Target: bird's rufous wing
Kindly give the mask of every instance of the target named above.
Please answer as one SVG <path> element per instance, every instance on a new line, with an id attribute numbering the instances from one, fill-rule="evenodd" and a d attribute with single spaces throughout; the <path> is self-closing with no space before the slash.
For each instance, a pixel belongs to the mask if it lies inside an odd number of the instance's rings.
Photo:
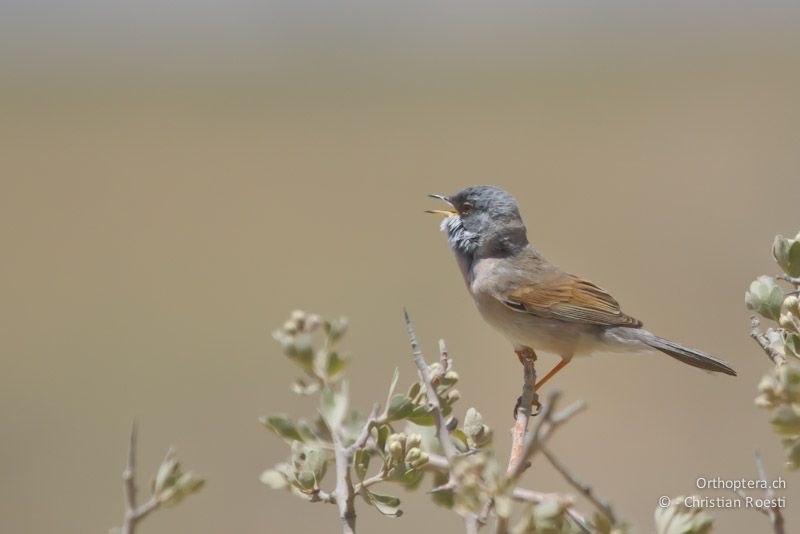
<path id="1" fill-rule="evenodd" d="M 570 322 L 602 325 L 607 326 L 625 326 L 637 328 L 642 326 L 642 322 L 623 313 L 618 302 L 604 290 L 592 283 L 575 276 L 561 273 L 561 275 L 534 283 L 527 283 L 496 295 L 502 303 L 513 310 L 538 316 Z"/>

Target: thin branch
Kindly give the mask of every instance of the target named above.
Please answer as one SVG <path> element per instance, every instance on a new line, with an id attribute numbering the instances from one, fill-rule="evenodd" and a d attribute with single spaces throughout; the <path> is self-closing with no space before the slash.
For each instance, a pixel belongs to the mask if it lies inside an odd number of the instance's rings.
<path id="1" fill-rule="evenodd" d="M 548 499 L 555 499 L 561 502 L 566 507 L 566 512 L 571 518 L 585 534 L 592 534 L 588 526 L 588 522 L 584 516 L 574 508 L 574 502 L 569 498 L 553 493 L 543 493 L 532 490 L 521 488 L 515 488 L 510 496 L 516 501 L 532 503 L 533 504 L 538 504 Z"/>
<path id="2" fill-rule="evenodd" d="M 507 534 L 509 529 L 509 517 L 497 514 L 496 513 L 495 530 L 495 534 Z"/>
<path id="3" fill-rule="evenodd" d="M 515 421 L 512 431 L 512 442 L 507 469 L 507 475 L 513 485 L 526 466 L 527 460 L 525 453 L 525 443 L 528 437 L 527 430 L 534 402 L 538 403 L 538 398 L 535 391 L 536 377 L 535 363 L 536 359 L 536 354 L 530 347 L 516 352 L 523 367 L 523 386 L 522 393 L 517 402 L 515 414 Z M 497 513 L 495 528 L 495 534 L 506 534 L 508 530 L 508 517 Z"/>
<path id="4" fill-rule="evenodd" d="M 468 513 L 465 518 L 465 529 L 467 534 L 478 534 L 481 524 L 478 515 L 474 513 Z"/>
<path id="5" fill-rule="evenodd" d="M 576 401 L 560 411 L 553 413 L 561 394 L 557 391 L 553 391 L 550 395 L 542 410 L 540 419 L 535 428 L 525 436 L 523 442 L 519 456 L 519 460 L 507 474 L 512 483 L 523 473 L 528 464 L 530 459 L 549 439 L 558 428 L 587 406 L 583 401 Z M 513 499 L 538 503 L 547 495 L 515 487 L 511 494 Z M 442 472 L 446 472 L 450 468 L 447 458 L 429 453 L 428 468 Z M 570 516 L 583 532 L 590 532 L 584 519 L 571 505 L 567 509 Z M 494 532 L 501 533 L 508 532 L 508 518 L 498 517 Z M 491 501 L 484 508 L 486 513 L 476 517 L 478 528 L 483 524 L 480 519 L 488 515 L 491 508 Z M 468 527 L 472 528 L 471 518 Z"/>
<path id="6" fill-rule="evenodd" d="M 487 523 L 489 515 L 494 506 L 494 498 L 490 498 L 485 504 L 480 514 L 478 514 L 477 519 L 479 527 L 484 525 Z"/>
<path id="7" fill-rule="evenodd" d="M 539 422 L 527 441 L 523 456 L 524 462 L 520 475 L 531 458 L 539 449 L 543 449 L 545 445 L 559 427 L 586 408 L 586 403 L 582 400 L 576 401 L 554 414 L 555 407 L 560 397 L 560 391 L 554 391 L 550 395 Z M 583 532 L 590 532 L 588 524 L 584 517 L 570 505 L 567 509 L 568 514 Z M 614 516 L 608 518 L 616 523 Z"/>
<path id="8" fill-rule="evenodd" d="M 385 481 L 386 479 L 385 473 L 382 472 L 367 478 L 361 482 L 354 484 L 354 490 L 356 494 L 360 493 L 362 490 L 366 489 L 375 484 Z"/>
<path id="9" fill-rule="evenodd" d="M 552 436 L 552 433 L 564 423 L 566 422 L 575 415 L 586 409 L 587 405 L 585 401 L 581 400 L 577 400 L 552 416 L 551 420 L 551 424 L 547 435 L 548 439 Z"/>
<path id="10" fill-rule="evenodd" d="M 160 503 L 155 497 L 151 497 L 147 502 L 137 507 L 135 476 L 137 433 L 137 424 L 134 420 L 131 430 L 126 466 L 122 474 L 123 482 L 124 508 L 123 524 L 120 530 L 120 534 L 134 534 L 136 526 L 140 520 L 159 507 Z"/>
<path id="11" fill-rule="evenodd" d="M 336 470 L 336 486 L 332 496 L 328 496 L 327 502 L 333 502 L 337 504 L 342 525 L 342 534 L 354 534 L 356 523 L 355 498 L 357 492 L 353 485 L 350 467 L 356 450 L 365 446 L 369 438 L 372 423 L 376 420 L 380 406 L 376 403 L 372 408 L 356 440 L 348 448 L 343 445 L 339 429 L 333 429 L 332 436 L 334 448 L 334 455 Z M 359 491 L 363 490 L 366 486 L 366 482 L 359 484 Z M 319 500 L 323 500 L 322 495 L 318 494 Z"/>
<path id="12" fill-rule="evenodd" d="M 439 343 L 440 363 L 442 367 L 442 372 L 448 372 L 450 362 L 447 349 L 445 343 L 444 339 L 440 339 Z"/>
<path id="13" fill-rule="evenodd" d="M 507 474 L 510 480 L 514 481 L 518 479 L 529 465 L 531 459 L 552 436 L 554 432 L 575 415 L 579 413 L 586 408 L 586 403 L 580 399 L 557 413 L 553 413 L 561 395 L 560 391 L 556 390 L 551 392 L 542 410 L 541 416 L 535 427 L 525 438 L 519 460 Z"/>
<path id="14" fill-rule="evenodd" d="M 425 465 L 426 468 L 434 471 L 441 472 L 447 472 L 450 466 L 448 460 L 443 456 L 433 453 L 428 453 L 428 461 Z"/>
<path id="15" fill-rule="evenodd" d="M 541 452 L 547 458 L 550 463 L 564 478 L 568 483 L 586 498 L 602 513 L 608 518 L 612 525 L 618 523 L 617 517 L 609 503 L 597 495 L 590 486 L 582 482 L 566 468 L 566 466 L 557 459 L 547 447 L 541 445 Z"/>
<path id="16" fill-rule="evenodd" d="M 352 482 L 350 470 L 350 455 L 348 449 L 343 446 L 338 430 L 332 431 L 336 472 L 336 487 L 334 491 L 341 521 L 343 534 L 355 534 L 356 517 L 354 504 L 355 494 Z"/>
<path id="17" fill-rule="evenodd" d="M 476 532 L 479 530 L 489 522 L 489 516 L 494 508 L 494 497 L 490 497 L 483 506 L 480 513 L 478 514 L 473 513 L 467 516 L 467 521 L 474 520 L 475 524 Z M 471 525 L 467 524 L 467 532 L 470 532 L 469 529 Z M 499 518 L 498 518 L 498 521 L 505 521 Z"/>
<path id="18" fill-rule="evenodd" d="M 123 473 L 123 486 L 126 514 L 137 509 L 136 499 L 135 476 L 137 429 L 137 424 L 135 419 L 132 424 L 130 435 L 127 463 Z"/>
<path id="19" fill-rule="evenodd" d="M 532 413 L 532 407 L 537 398 L 535 390 L 536 378 L 535 364 L 536 358 L 535 352 L 531 349 L 526 349 L 517 353 L 523 366 L 524 383 L 523 384 L 522 394 L 519 399 L 517 409 L 515 415 L 515 422 L 512 433 L 512 444 L 507 471 L 509 474 L 518 470 L 522 459 L 523 447 L 528 425 L 529 419 Z"/>
<path id="20" fill-rule="evenodd" d="M 769 340 L 766 336 L 760 329 L 760 322 L 757 316 L 753 315 L 751 318 L 751 328 L 750 335 L 771 360 L 776 365 L 782 364 L 786 362 L 785 356 L 781 354 L 771 347 Z"/>
<path id="21" fill-rule="evenodd" d="M 593 534 L 588 525 L 588 523 L 584 517 L 572 506 L 565 509 L 567 514 L 579 528 L 583 534 Z"/>
<path id="22" fill-rule="evenodd" d="M 487 524 L 489 516 L 494 506 L 494 498 L 490 497 L 483 506 L 480 513 L 476 513 L 472 512 L 466 515 L 464 519 L 467 534 L 477 534 L 481 528 Z"/>
<path id="23" fill-rule="evenodd" d="M 779 507 L 754 506 L 753 509 L 769 518 L 774 534 L 785 534 L 784 519 Z M 757 469 L 759 473 L 759 479 L 765 482 L 765 496 L 768 500 L 774 498 L 774 492 L 771 486 L 767 481 L 766 474 L 760 454 L 756 450 L 755 458 Z M 733 491 L 742 499 L 749 499 L 749 497 L 743 489 L 738 489 Z"/>
<path id="24" fill-rule="evenodd" d="M 795 286 L 796 287 L 800 287 L 800 277 L 793 277 L 786 274 L 784 273 L 780 273 L 776 278 L 787 282 Z"/>
<path id="25" fill-rule="evenodd" d="M 375 403 L 372 408 L 360 433 L 353 444 L 349 447 L 351 454 L 354 454 L 356 450 L 364 447 L 368 441 L 372 424 L 377 418 L 380 407 L 378 403 Z"/>
<path id="26" fill-rule="evenodd" d="M 513 486 L 528 466 L 533 455 L 541 449 L 557 428 L 566 422 L 573 416 L 585 408 L 586 404 L 582 401 L 577 401 L 558 413 L 552 414 L 562 394 L 556 389 L 549 396 L 541 412 L 540 418 L 533 430 L 525 435 L 521 446 L 514 462 L 510 462 L 507 477 Z M 496 534 L 505 534 L 508 530 L 508 518 L 498 517 L 495 529 Z M 575 520 L 582 529 L 586 529 L 585 522 L 581 523 L 576 518 Z M 516 450 L 512 448 L 512 458 L 514 458 Z M 515 442 L 518 437 L 515 431 Z M 515 430 L 519 425 L 515 425 Z"/>
<path id="27" fill-rule="evenodd" d="M 524 377 L 523 389 L 516 412 L 512 448 L 508 468 L 508 477 L 513 482 L 520 476 L 527 466 L 530 458 L 556 429 L 585 407 L 582 401 L 575 402 L 557 414 L 552 414 L 561 393 L 553 392 L 542 413 L 542 417 L 533 432 L 527 433 L 528 422 L 532 414 L 532 407 L 538 400 L 535 390 L 536 378 L 535 364 L 536 354 L 530 349 L 518 354 L 523 365 Z M 450 473 L 451 477 L 447 483 L 434 490 L 455 489 L 457 483 L 452 477 L 451 467 L 453 460 L 459 453 L 453 444 L 442 413 L 441 405 L 430 375 L 427 364 L 419 347 L 415 331 L 407 312 L 403 310 L 414 359 L 431 405 L 437 436 L 445 454 L 444 457 L 429 453 L 428 468 Z M 478 530 L 486 523 L 493 506 L 493 499 L 489 499 L 485 504 L 480 514 L 470 513 L 465 516 L 465 527 L 468 534 L 477 534 Z M 572 506 L 571 501 L 566 508 L 566 512 L 584 533 L 590 533 L 585 519 Z M 511 496 L 516 500 L 529 500 L 543 494 L 515 487 Z M 449 360 L 444 340 L 439 341 L 440 363 L 444 372 L 448 369 Z M 496 533 L 505 533 L 508 529 L 508 517 L 497 517 Z"/>
<path id="28" fill-rule="evenodd" d="M 784 519 L 781 510 L 778 506 L 766 507 L 768 518 L 769 516 L 774 534 L 784 534 Z M 768 499 L 774 499 L 774 492 L 772 486 L 768 481 L 762 458 L 759 452 L 755 451 L 755 460 L 760 479 L 764 482 L 766 487 L 765 492 L 765 497 Z"/>
<path id="29" fill-rule="evenodd" d="M 424 356 L 419 347 L 414 327 L 406 310 L 403 310 L 415 363 L 418 369 L 419 374 L 425 386 L 427 397 L 432 409 L 437 437 L 445 454 L 444 463 L 446 469 L 450 470 L 452 464 L 458 453 L 451 439 L 442 411 L 441 404 L 426 362 Z M 465 526 L 467 534 L 477 534 L 480 527 L 486 520 L 481 521 L 476 513 L 470 513 L 465 516 Z M 450 362 L 444 339 L 439 339 L 439 360 L 443 373 L 447 372 Z M 451 470 L 448 481 L 445 485 L 433 489 L 439 491 L 455 489 L 457 484 Z"/>
<path id="30" fill-rule="evenodd" d="M 549 499 L 553 499 L 559 502 L 564 508 L 566 513 L 572 520 L 583 534 L 592 534 L 588 521 L 580 512 L 575 509 L 574 503 L 571 498 L 553 493 L 545 493 L 523 488 L 514 488 L 511 494 L 512 499 L 519 502 L 525 502 L 533 504 L 539 504 Z M 498 518 L 498 525 L 495 529 L 508 529 L 507 519 Z"/>
<path id="31" fill-rule="evenodd" d="M 567 511 L 568 515 L 572 518 L 583 532 L 590 534 L 587 520 L 576 510 L 571 502 L 565 502 L 565 498 L 559 494 L 551 493 L 544 493 L 529 489 L 516 487 L 511 491 L 511 498 L 516 501 L 538 504 L 549 498 L 553 498 L 561 501 L 568 505 Z M 429 454 L 429 459 L 426 465 L 427 470 L 446 473 L 449 469 L 449 465 L 445 457 L 435 454 Z M 487 521 L 490 510 L 487 503 L 479 516 L 478 515 L 479 525 Z M 579 404 L 575 403 L 570 407 L 566 408 L 557 414 L 559 416 L 568 411 L 576 412 L 573 407 Z"/>
<path id="32" fill-rule="evenodd" d="M 419 348 L 414 328 L 406 310 L 404 310 L 404 314 L 414 359 L 421 378 L 426 388 L 428 400 L 432 408 L 437 437 L 449 462 L 459 454 L 451 440 L 442 412 L 441 405 L 430 375 L 424 356 Z"/>
<path id="33" fill-rule="evenodd" d="M 309 502 L 319 502 L 331 504 L 336 504 L 336 497 L 332 494 L 322 490 L 318 490 L 310 495 Z"/>

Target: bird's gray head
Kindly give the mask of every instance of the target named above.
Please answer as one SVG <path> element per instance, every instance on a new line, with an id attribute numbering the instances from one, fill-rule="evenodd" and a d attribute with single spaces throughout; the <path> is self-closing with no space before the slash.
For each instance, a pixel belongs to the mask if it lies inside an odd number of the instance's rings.
<path id="1" fill-rule="evenodd" d="M 471 257 L 494 257 L 512 254 L 528 244 L 525 227 L 520 215 L 516 201 L 509 193 L 495 186 L 482 185 L 469 187 L 451 196 L 429 195 L 448 203 L 451 209 L 445 210 L 428 210 L 428 212 L 442 215 L 446 217 L 442 222 L 441 228 L 447 235 L 450 245 L 456 252 Z"/>

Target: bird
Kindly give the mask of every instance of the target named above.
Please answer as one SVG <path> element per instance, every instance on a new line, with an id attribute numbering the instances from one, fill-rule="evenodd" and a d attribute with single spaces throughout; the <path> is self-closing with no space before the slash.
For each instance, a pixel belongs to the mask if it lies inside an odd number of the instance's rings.
<path id="1" fill-rule="evenodd" d="M 440 225 L 453 252 L 467 288 L 484 320 L 511 342 L 521 362 L 526 354 L 538 351 L 557 355 L 561 358 L 558 364 L 535 384 L 536 391 L 572 361 L 573 357 L 601 353 L 663 353 L 681 362 L 704 370 L 736 376 L 735 370 L 725 361 L 709 354 L 660 337 L 644 329 L 641 321 L 623 312 L 620 305 L 606 290 L 583 278 L 568 273 L 546 259 L 528 240 L 526 228 L 514 197 L 503 189 L 488 184 L 468 187 L 451 196 L 435 194 L 429 195 L 446 203 L 447 209 L 425 210 L 444 217 Z"/>

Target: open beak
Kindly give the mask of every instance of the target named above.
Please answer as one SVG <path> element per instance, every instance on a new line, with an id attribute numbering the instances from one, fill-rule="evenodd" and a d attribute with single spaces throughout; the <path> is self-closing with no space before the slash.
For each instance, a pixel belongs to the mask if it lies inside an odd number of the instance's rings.
<path id="1" fill-rule="evenodd" d="M 452 204 L 447 196 L 434 194 L 429 194 L 428 197 L 435 198 L 441 200 L 445 202 L 450 206 L 451 210 L 425 210 L 426 213 L 436 214 L 444 217 L 448 217 L 452 216 L 457 215 L 457 211 L 453 208 Z"/>

